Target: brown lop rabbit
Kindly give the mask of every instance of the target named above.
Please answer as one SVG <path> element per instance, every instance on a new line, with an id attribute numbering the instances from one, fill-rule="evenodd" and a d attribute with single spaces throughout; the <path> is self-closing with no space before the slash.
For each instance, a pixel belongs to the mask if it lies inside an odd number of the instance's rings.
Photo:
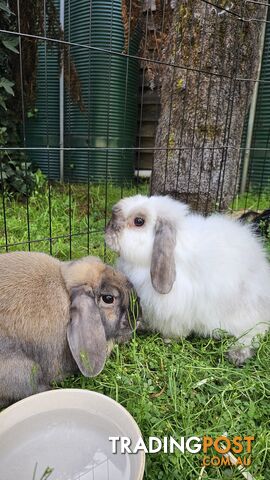
<path id="1" fill-rule="evenodd" d="M 123 274 L 106 265 L 94 257 L 86 257 L 76 261 L 62 262 L 46 254 L 33 252 L 15 252 L 0 255 L 0 408 L 35 393 L 47 390 L 53 380 L 59 380 L 80 370 L 87 377 L 96 376 L 102 370 L 113 343 L 127 341 L 133 332 L 128 310 L 131 285 Z"/>

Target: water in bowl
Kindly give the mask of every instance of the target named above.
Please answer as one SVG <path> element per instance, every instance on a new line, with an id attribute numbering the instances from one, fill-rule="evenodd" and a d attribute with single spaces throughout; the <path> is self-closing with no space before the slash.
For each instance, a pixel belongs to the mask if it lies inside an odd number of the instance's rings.
<path id="1" fill-rule="evenodd" d="M 43 474 L 49 467 L 52 471 L 47 480 L 126 480 L 130 478 L 130 461 L 128 455 L 112 454 L 112 446 L 108 436 L 119 436 L 124 435 L 114 423 L 100 416 L 76 409 L 66 409 L 47 412 L 30 417 L 9 430 L 0 437 L 0 480 L 41 480 Z"/>

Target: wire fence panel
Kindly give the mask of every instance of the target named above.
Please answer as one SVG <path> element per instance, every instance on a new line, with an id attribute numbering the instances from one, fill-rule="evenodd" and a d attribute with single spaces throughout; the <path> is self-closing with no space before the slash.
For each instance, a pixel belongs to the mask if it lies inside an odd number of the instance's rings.
<path id="1" fill-rule="evenodd" d="M 113 254 L 104 246 L 104 230 L 112 205 L 123 197 L 138 193 L 168 194 L 190 204 L 192 208 L 206 214 L 216 210 L 234 212 L 238 215 L 248 210 L 262 211 L 270 207 L 270 15 L 267 1 L 168 1 L 164 0 L 144 1 L 46 0 L 30 1 L 12 0 L 0 3 L 0 51 L 3 59 L 0 64 L 0 175 L 1 193 L 0 226 L 1 230 L 0 251 L 29 250 L 43 251 L 64 259 L 93 254 L 113 262 Z"/>

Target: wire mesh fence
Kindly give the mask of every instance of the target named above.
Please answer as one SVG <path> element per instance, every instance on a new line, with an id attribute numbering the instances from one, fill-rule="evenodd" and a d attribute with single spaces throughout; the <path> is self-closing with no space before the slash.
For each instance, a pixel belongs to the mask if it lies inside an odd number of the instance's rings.
<path id="1" fill-rule="evenodd" d="M 243 213 L 249 209 L 260 211 L 270 207 L 270 75 L 270 18 L 267 1 L 185 1 L 147 0 L 143 1 L 47 0 L 32 1 L 12 0 L 0 2 L 1 34 L 1 102 L 0 159 L 1 209 L 0 213 L 1 251 L 28 250 L 44 251 L 62 258 L 78 257 L 90 253 L 112 260 L 103 243 L 103 233 L 111 207 L 119 198 L 140 192 L 145 193 L 169 194 L 190 204 L 192 208 L 206 214 L 217 209 Z"/>

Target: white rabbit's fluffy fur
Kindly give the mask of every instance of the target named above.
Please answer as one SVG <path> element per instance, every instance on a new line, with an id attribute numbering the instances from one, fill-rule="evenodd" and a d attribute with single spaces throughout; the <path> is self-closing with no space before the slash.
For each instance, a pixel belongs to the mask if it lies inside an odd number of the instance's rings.
<path id="1" fill-rule="evenodd" d="M 247 347 L 231 354 L 231 359 L 237 364 L 242 364 L 251 354 L 250 346 L 253 337 L 259 333 L 263 333 L 269 328 L 270 314 L 270 267 L 260 240 L 253 234 L 250 227 L 221 214 L 215 214 L 206 218 L 200 215 L 191 213 L 186 205 L 167 197 L 153 196 L 149 198 L 138 195 L 133 197 L 123 199 L 114 207 L 112 219 L 107 228 L 106 238 L 109 246 L 114 250 L 119 252 L 118 268 L 127 276 L 136 289 L 140 298 L 144 318 L 150 328 L 160 332 L 166 337 L 185 337 L 192 332 L 204 336 L 213 335 L 216 329 L 221 329 L 238 338 Z M 163 219 L 175 228 L 175 248 L 171 248 L 170 257 L 174 258 L 176 275 L 170 291 L 165 294 L 159 293 L 153 286 L 150 273 L 157 222 Z M 139 228 L 134 225 L 135 217 L 143 217 L 146 223 Z M 166 248 L 167 239 L 165 234 L 160 248 Z M 160 257 L 159 253 L 156 258 L 157 263 Z"/>

